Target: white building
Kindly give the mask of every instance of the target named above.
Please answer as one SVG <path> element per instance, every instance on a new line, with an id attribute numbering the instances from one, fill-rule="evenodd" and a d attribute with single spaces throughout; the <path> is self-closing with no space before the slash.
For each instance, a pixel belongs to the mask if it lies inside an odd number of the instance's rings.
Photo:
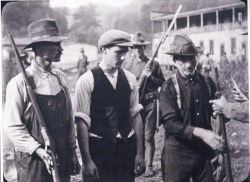
<path id="1" fill-rule="evenodd" d="M 163 65 L 172 65 L 171 57 L 163 52 L 170 50 L 171 43 L 175 34 L 180 33 L 187 33 L 193 41 L 195 45 L 205 47 L 204 53 L 210 53 L 210 57 L 215 61 L 219 61 L 222 54 L 225 52 L 228 58 L 240 55 L 246 55 L 247 51 L 247 36 L 241 35 L 243 33 L 247 32 L 247 9 L 244 3 L 238 0 L 210 0 L 206 1 L 202 0 L 168 0 L 168 2 L 164 1 L 159 1 L 153 4 L 153 8 L 151 13 L 151 17 L 153 38 L 152 43 L 154 49 L 158 43 L 162 33 L 166 31 L 179 5 L 182 4 L 183 6 L 174 26 L 164 44 L 160 48 L 158 55 L 158 61 Z"/>

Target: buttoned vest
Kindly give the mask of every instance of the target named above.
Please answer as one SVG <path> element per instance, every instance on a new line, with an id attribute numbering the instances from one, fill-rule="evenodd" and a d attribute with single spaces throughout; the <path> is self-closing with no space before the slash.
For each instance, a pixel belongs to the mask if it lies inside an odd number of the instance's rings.
<path id="1" fill-rule="evenodd" d="M 130 116 L 129 109 L 131 89 L 127 79 L 123 70 L 118 68 L 118 75 L 116 89 L 114 89 L 107 77 L 105 75 L 102 69 L 98 66 L 91 70 L 93 74 L 94 80 L 94 87 L 93 91 L 91 95 L 91 105 L 90 109 L 91 125 L 89 132 L 93 133 L 115 143 L 118 132 L 119 132 L 121 136 L 125 141 L 131 130 L 130 121 Z"/>

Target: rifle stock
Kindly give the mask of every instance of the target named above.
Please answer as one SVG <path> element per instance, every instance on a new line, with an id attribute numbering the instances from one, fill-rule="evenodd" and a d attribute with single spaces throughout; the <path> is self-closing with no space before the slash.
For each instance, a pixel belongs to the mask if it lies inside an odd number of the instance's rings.
<path id="1" fill-rule="evenodd" d="M 150 69 L 150 67 L 157 54 L 158 51 L 162 43 L 164 43 L 166 39 L 169 35 L 170 31 L 172 28 L 176 20 L 176 19 L 182 8 L 182 5 L 180 5 L 177 10 L 169 26 L 167 31 L 161 36 L 161 39 L 156 48 L 151 59 L 146 63 L 145 68 L 146 69 Z M 141 91 L 141 95 L 145 94 L 144 93 L 145 86 L 147 81 L 147 76 L 143 75 L 142 75 L 139 80 L 138 82 L 139 90 Z"/>
<path id="2" fill-rule="evenodd" d="M 13 38 L 12 35 L 8 34 L 9 39 L 11 43 L 13 49 L 18 62 L 21 68 L 22 74 L 24 78 L 28 94 L 28 95 L 30 99 L 36 115 L 40 126 L 41 126 L 41 133 L 45 142 L 45 149 L 52 159 L 52 161 L 49 161 L 50 165 L 50 168 L 53 179 L 54 182 L 61 182 L 58 171 L 56 159 L 56 155 L 54 153 L 51 148 L 51 145 L 50 138 L 47 131 L 46 132 L 45 122 L 38 104 L 36 98 L 26 72 L 15 43 Z"/>
<path id="3" fill-rule="evenodd" d="M 224 166 L 226 177 L 226 182 L 233 182 L 233 178 L 232 174 L 231 163 L 229 151 L 228 144 L 226 128 L 225 122 L 222 114 L 217 115 L 217 118 L 216 118 L 220 125 L 221 133 L 221 135 L 224 141 L 224 147 L 222 152 L 224 164 Z M 216 83 L 217 91 L 215 95 L 216 97 L 216 99 L 220 99 L 221 95 L 221 91 L 220 87 L 219 78 L 218 69 L 215 70 Z"/>

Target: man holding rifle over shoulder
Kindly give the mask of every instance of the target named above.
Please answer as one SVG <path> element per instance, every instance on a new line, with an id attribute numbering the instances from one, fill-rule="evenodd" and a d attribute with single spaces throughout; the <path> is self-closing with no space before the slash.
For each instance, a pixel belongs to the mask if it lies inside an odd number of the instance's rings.
<path id="1" fill-rule="evenodd" d="M 65 181 L 70 181 L 70 175 L 75 175 L 79 173 L 80 167 L 76 154 L 75 128 L 73 119 L 72 110 L 67 80 L 65 75 L 60 70 L 50 68 L 53 62 L 59 62 L 63 50 L 60 42 L 66 38 L 59 36 L 58 28 L 54 19 L 43 19 L 31 23 L 28 27 L 29 34 L 31 41 L 24 49 L 31 48 L 35 54 L 35 58 L 30 65 L 25 71 L 35 96 L 37 102 L 45 123 L 47 133 L 50 137 L 50 141 L 57 162 L 53 164 L 53 168 L 57 167 L 58 178 L 60 182 Z M 26 87 L 28 83 L 22 73 L 11 79 L 7 87 L 6 100 L 4 114 L 4 124 L 7 134 L 14 144 L 15 148 L 15 158 L 18 175 L 17 180 L 21 182 L 31 182 L 38 181 L 45 182 L 53 181 L 52 175 L 53 171 L 51 162 L 52 156 L 45 149 L 47 141 L 41 130 L 40 120 L 38 116 L 30 95 Z"/>
<path id="2" fill-rule="evenodd" d="M 212 108 L 209 104 L 209 99 L 214 98 L 215 90 L 215 84 L 209 76 L 207 79 L 195 70 L 197 62 L 197 55 L 203 50 L 200 48 L 195 46 L 190 38 L 184 34 L 177 34 L 174 38 L 170 51 L 165 53 L 173 56 L 173 60 L 178 70 L 176 74 L 163 83 L 160 95 L 160 120 L 163 125 L 165 130 L 166 138 L 162 156 L 162 175 L 165 182 L 175 182 L 190 181 L 191 178 L 193 182 L 211 182 L 215 181 L 212 167 L 210 160 L 214 155 L 213 150 L 222 150 L 223 146 L 223 142 L 219 135 L 213 132 L 212 130 L 210 118 L 212 114 Z"/>
<path id="3" fill-rule="evenodd" d="M 147 67 L 145 67 L 149 60 L 149 59 L 145 54 L 144 50 L 145 50 L 147 44 L 150 44 L 150 42 L 145 41 L 145 36 L 140 32 L 138 32 L 132 36 L 133 52 L 135 56 L 135 60 L 127 60 L 132 62 L 128 63 L 129 67 L 125 68 L 135 75 L 138 81 L 142 77 L 147 76 L 147 82 L 143 84 L 142 88 L 140 90 L 140 101 L 143 106 L 143 111 L 142 109 L 141 114 L 144 126 L 144 137 L 146 150 L 144 150 L 145 154 L 147 168 L 144 177 L 149 177 L 154 175 L 153 166 L 153 159 L 155 151 L 155 141 L 154 137 L 157 126 L 156 127 L 157 120 L 156 122 L 157 112 L 157 101 L 159 94 L 158 89 L 162 84 L 165 80 L 160 66 L 158 62 L 154 61 Z"/>

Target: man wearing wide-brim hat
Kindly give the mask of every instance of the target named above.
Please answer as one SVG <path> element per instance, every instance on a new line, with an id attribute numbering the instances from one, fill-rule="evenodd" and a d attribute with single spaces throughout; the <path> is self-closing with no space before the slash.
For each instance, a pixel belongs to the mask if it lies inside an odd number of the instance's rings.
<path id="1" fill-rule="evenodd" d="M 173 60 L 177 68 L 177 73 L 163 83 L 160 95 L 160 120 L 164 127 L 166 135 L 166 139 L 162 157 L 162 169 L 164 181 L 172 181 L 177 182 L 186 181 L 190 181 L 190 179 L 195 182 L 214 181 L 213 170 L 210 161 L 214 154 L 214 150 L 221 150 L 223 146 L 221 137 L 215 134 L 212 130 L 210 118 L 212 115 L 212 109 L 209 100 L 214 98 L 215 90 L 215 85 L 210 77 L 206 77 L 206 78 L 196 71 L 197 55 L 203 50 L 200 48 L 195 46 L 190 38 L 184 34 L 179 34 L 174 37 L 173 42 L 171 46 L 171 50 L 165 53 L 173 56 Z"/>
<path id="2" fill-rule="evenodd" d="M 35 58 L 26 70 L 34 91 L 36 99 L 46 124 L 46 129 L 50 136 L 51 143 L 54 147 L 52 149 L 57 156 L 58 170 L 61 181 L 70 181 L 70 176 L 79 173 L 80 167 L 76 154 L 76 150 L 75 130 L 69 91 L 66 76 L 59 70 L 51 68 L 52 62 L 59 62 L 63 50 L 60 44 L 65 38 L 60 36 L 55 20 L 51 19 L 43 19 L 31 23 L 28 27 L 29 36 L 31 41 L 25 48 L 31 48 L 34 52 Z M 21 182 L 48 181 L 53 181 L 49 167 L 49 155 L 45 150 L 45 145 L 44 140 L 41 134 L 41 128 L 31 103 L 22 74 L 21 73 L 10 80 L 7 86 L 5 107 L 4 114 L 4 120 L 5 131 L 14 144 L 15 148 L 15 156 L 17 172 L 17 180 Z"/>
<path id="3" fill-rule="evenodd" d="M 160 66 L 158 62 L 154 60 L 146 69 L 146 65 L 150 59 L 146 56 L 145 52 L 146 46 L 151 42 L 146 41 L 143 33 L 137 31 L 132 37 L 134 59 L 127 60 L 127 64 L 125 68 L 136 76 L 138 81 L 141 77 L 147 76 L 147 81 L 140 90 L 140 95 L 141 101 L 140 101 L 143 106 L 143 110 L 141 112 L 142 119 L 144 125 L 145 157 L 147 168 L 144 177 L 150 177 L 154 175 L 153 160 L 154 155 L 155 151 L 155 142 L 154 137 L 157 126 L 156 125 L 157 107 L 156 102 L 159 96 L 158 89 L 162 84 L 165 80 Z"/>
<path id="4" fill-rule="evenodd" d="M 143 108 L 138 102 L 139 98 L 137 84 L 135 76 L 131 73 L 120 68 L 122 64 L 129 47 L 133 46 L 130 40 L 130 35 L 124 31 L 116 30 L 110 30 L 102 34 L 98 42 L 98 46 L 102 52 L 102 58 L 100 64 L 88 71 L 79 78 L 76 85 L 75 94 L 75 115 L 77 127 L 78 142 L 80 147 L 83 163 L 83 172 L 84 182 L 92 181 L 113 182 L 134 182 L 136 175 L 142 174 L 145 166 L 143 158 L 142 135 L 143 127 L 139 111 Z"/>

